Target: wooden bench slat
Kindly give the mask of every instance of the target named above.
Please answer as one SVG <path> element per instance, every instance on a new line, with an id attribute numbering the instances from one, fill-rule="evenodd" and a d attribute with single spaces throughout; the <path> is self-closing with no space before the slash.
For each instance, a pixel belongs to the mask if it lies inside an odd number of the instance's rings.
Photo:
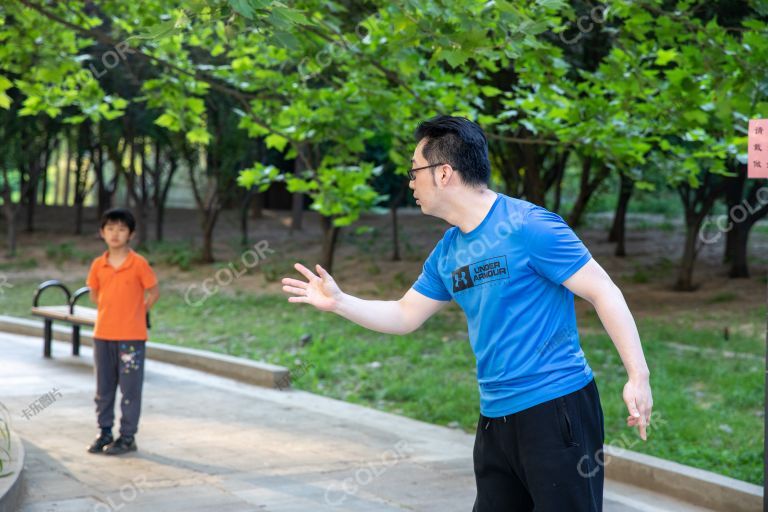
<path id="1" fill-rule="evenodd" d="M 43 317 L 47 318 L 51 318 L 55 320 L 61 320 L 66 321 L 69 314 L 69 306 L 40 306 L 36 307 L 32 307 L 30 312 L 34 315 Z"/>
<path id="2" fill-rule="evenodd" d="M 93 308 L 82 306 L 75 306 L 74 310 L 74 314 L 69 314 L 69 306 L 38 306 L 31 309 L 33 315 L 54 320 L 62 321 L 84 325 L 94 326 L 97 316 L 97 310 Z"/>

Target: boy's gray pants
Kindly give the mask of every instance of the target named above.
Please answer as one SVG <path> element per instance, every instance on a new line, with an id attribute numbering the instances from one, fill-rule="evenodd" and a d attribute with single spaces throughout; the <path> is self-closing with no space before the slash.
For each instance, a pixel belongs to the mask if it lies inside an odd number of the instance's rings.
<path id="1" fill-rule="evenodd" d="M 114 421 L 114 409 L 116 392 L 118 385 L 122 394 L 120 436 L 132 436 L 136 434 L 140 415 L 145 355 L 145 341 L 118 341 L 94 339 L 93 351 L 97 387 L 95 399 L 98 425 L 101 429 L 112 429 Z"/>

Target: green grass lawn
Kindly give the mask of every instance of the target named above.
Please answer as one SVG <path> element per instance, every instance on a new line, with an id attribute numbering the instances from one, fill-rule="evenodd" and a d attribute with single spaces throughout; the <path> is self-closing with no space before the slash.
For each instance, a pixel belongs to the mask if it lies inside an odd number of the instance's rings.
<path id="1" fill-rule="evenodd" d="M 294 370 L 296 388 L 382 409 L 433 423 L 458 426 L 472 432 L 479 414 L 473 355 L 470 351 L 463 314 L 455 305 L 431 319 L 418 331 L 406 336 L 390 336 L 367 331 L 336 316 L 287 302 L 284 296 L 246 294 L 227 290 L 208 299 L 202 307 L 187 306 L 181 292 L 165 291 L 153 314 L 152 340 L 194 347 L 277 363 Z M 735 330 L 726 341 L 721 330 L 695 328 L 696 314 L 684 315 L 667 320 L 638 319 L 639 326 L 652 376 L 657 424 L 645 444 L 623 424 L 627 413 L 620 396 L 626 376 L 615 349 L 593 313 L 579 319 L 582 331 L 582 344 L 599 383 L 606 421 L 607 443 L 680 462 L 758 484 L 762 484 L 763 424 L 763 337 Z M 5 314 L 27 316 L 35 283 L 18 283 L 0 290 L 0 310 Z M 762 308 L 728 316 L 731 324 L 764 325 Z M 751 358 L 727 358 L 721 354 L 725 351 L 753 354 Z M 708 349 L 704 351 L 683 351 L 669 343 Z"/>

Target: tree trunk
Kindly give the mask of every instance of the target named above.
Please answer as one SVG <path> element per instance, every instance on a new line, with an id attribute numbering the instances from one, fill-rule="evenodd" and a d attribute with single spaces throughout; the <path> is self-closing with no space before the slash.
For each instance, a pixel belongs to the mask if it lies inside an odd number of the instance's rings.
<path id="1" fill-rule="evenodd" d="M 34 233 L 34 221 L 35 209 L 37 201 L 38 191 L 38 180 L 36 179 L 30 183 L 28 198 L 26 206 L 26 233 Z"/>
<path id="2" fill-rule="evenodd" d="M 206 210 L 203 225 L 203 244 L 201 257 L 203 262 L 207 263 L 211 263 L 215 261 L 213 247 L 213 237 L 214 229 L 220 209 L 216 208 L 215 210 Z"/>
<path id="3" fill-rule="evenodd" d="M 40 205 L 45 206 L 47 205 L 48 180 L 48 165 L 42 170 L 40 193 L 39 202 Z"/>
<path id="4" fill-rule="evenodd" d="M 290 231 L 298 230 L 302 230 L 302 226 L 304 207 L 304 194 L 296 192 L 292 197 L 292 217 Z M 306 143 L 299 143 L 296 147 L 297 155 L 294 164 L 294 173 L 297 177 L 302 175 L 304 171 L 309 168 L 309 149 Z"/>
<path id="5" fill-rule="evenodd" d="M 12 258 L 16 256 L 16 209 L 10 201 L 10 193 L 5 198 L 6 203 L 3 212 L 5 215 L 6 230 L 5 235 L 7 247 L 6 255 L 10 258 Z"/>
<path id="6" fill-rule="evenodd" d="M 340 230 L 340 228 L 334 225 L 331 217 L 321 216 L 321 223 L 323 231 L 323 239 L 322 248 L 321 265 L 330 273 L 332 272 L 334 256 Z"/>
<path id="7" fill-rule="evenodd" d="M 541 172 L 536 146 L 531 144 L 525 144 L 522 148 L 524 167 L 524 186 L 526 199 L 533 203 L 541 206 L 545 206 L 545 195 L 544 184 L 540 176 Z"/>
<path id="8" fill-rule="evenodd" d="M 704 178 L 698 188 L 694 189 L 686 184 L 678 186 L 677 190 L 683 203 L 685 214 L 686 236 L 683 255 L 678 270 L 678 277 L 674 289 L 680 291 L 694 291 L 696 287 L 693 282 L 694 265 L 697 254 L 697 243 L 702 223 L 711 210 L 715 202 L 724 191 L 724 183 L 715 181 L 719 179 L 714 177 L 709 172 L 705 172 Z"/>
<path id="9" fill-rule="evenodd" d="M 604 164 L 600 164 L 600 167 L 594 179 L 590 180 L 592 162 L 592 158 L 588 156 L 583 158 L 579 193 L 568 219 L 568 223 L 572 228 L 577 226 L 581 223 L 582 218 L 590 199 L 599 186 L 609 174 L 609 169 Z"/>
<path id="10" fill-rule="evenodd" d="M 38 201 L 39 180 L 46 178 L 47 170 L 53 150 L 51 142 L 52 138 L 51 132 L 47 132 L 43 149 L 41 155 L 33 155 L 29 167 L 30 172 L 29 174 L 28 189 L 26 193 L 27 200 L 26 207 L 26 231 L 30 233 L 34 231 L 34 218 L 36 205 Z"/>
<path id="11" fill-rule="evenodd" d="M 761 189 L 756 182 L 747 197 L 747 206 L 743 209 L 748 213 L 748 217 L 740 222 L 732 221 L 733 228 L 728 232 L 726 243 L 731 244 L 729 278 L 748 278 L 750 275 L 748 268 L 748 245 L 749 237 L 752 227 L 761 219 L 768 215 L 768 203 L 762 203 L 756 192 Z"/>
<path id="12" fill-rule="evenodd" d="M 251 219 L 263 219 L 264 199 L 264 193 L 258 191 L 251 202 Z"/>
<path id="13" fill-rule="evenodd" d="M 69 206 L 69 195 L 70 183 L 72 164 L 72 146 L 73 142 L 70 137 L 69 133 L 65 131 L 65 139 L 67 143 L 66 164 L 64 176 L 64 191 L 63 206 Z"/>
<path id="14" fill-rule="evenodd" d="M 304 206 L 304 195 L 301 193 L 293 193 L 292 198 L 292 215 L 290 229 L 291 233 L 295 230 L 302 230 L 302 226 Z"/>
<path id="15" fill-rule="evenodd" d="M 160 204 L 156 209 L 155 237 L 157 241 L 162 241 L 164 236 L 163 228 L 165 217 L 165 205 Z"/>
<path id="16" fill-rule="evenodd" d="M 401 261 L 399 238 L 399 230 L 397 210 L 402 202 L 408 189 L 408 181 L 403 179 L 397 194 L 390 202 L 390 215 L 392 226 L 392 236 L 393 246 L 392 261 Z"/>
<path id="17" fill-rule="evenodd" d="M 686 236 L 683 255 L 678 270 L 678 277 L 675 286 L 675 290 L 680 291 L 695 291 L 696 287 L 693 282 L 693 278 L 694 266 L 697 252 L 696 244 L 701 223 L 700 221 L 692 225 L 687 224 L 686 229 Z"/>
<path id="18" fill-rule="evenodd" d="M 625 244 L 626 234 L 626 217 L 628 206 L 634 187 L 634 181 L 621 172 L 620 179 L 619 195 L 612 226 L 609 235 L 609 242 L 613 242 L 617 243 L 615 252 L 615 256 L 620 257 L 626 256 Z"/>
<path id="19" fill-rule="evenodd" d="M 75 206 L 75 235 L 82 235 L 83 215 L 83 201 L 78 201 Z"/>
<path id="20" fill-rule="evenodd" d="M 732 250 L 730 262 L 729 278 L 750 278 L 747 260 L 748 244 L 749 232 L 752 226 L 750 222 L 746 221 L 739 223 L 734 223 L 732 229 L 728 234 L 727 243 L 732 244 Z"/>
<path id="21" fill-rule="evenodd" d="M 173 178 L 178 169 L 178 158 L 174 153 L 172 148 L 167 152 L 167 156 L 169 167 L 168 176 L 164 183 L 162 179 L 160 149 L 159 141 L 156 147 L 155 172 L 155 189 L 156 231 L 156 239 L 161 242 L 164 237 L 164 225 L 167 200 Z"/>
<path id="22" fill-rule="evenodd" d="M 390 214 L 392 226 L 392 238 L 393 244 L 392 261 L 401 261 L 399 242 L 398 225 L 398 220 L 397 211 L 398 207 L 397 204 L 391 204 L 390 209 Z"/>
<path id="23" fill-rule="evenodd" d="M 77 153 L 75 159 L 75 178 L 74 195 L 75 217 L 75 228 L 74 232 L 77 236 L 82 234 L 83 214 L 83 208 L 86 192 L 88 168 L 83 169 L 83 163 L 85 151 L 84 146 L 90 142 L 90 131 L 89 127 L 86 134 L 86 125 L 82 124 L 78 131 L 77 142 Z M 92 158 L 92 151 L 90 157 Z"/>
<path id="24" fill-rule="evenodd" d="M 248 220 L 250 204 L 256 194 L 256 187 L 252 187 L 245 194 L 241 205 L 240 214 L 241 246 L 244 248 L 248 246 Z"/>
<path id="25" fill-rule="evenodd" d="M 746 173 L 736 175 L 725 180 L 725 194 L 726 212 L 729 216 L 732 208 L 740 204 L 743 196 L 746 177 Z M 723 256 L 723 263 L 730 263 L 733 259 L 735 250 L 738 243 L 737 239 L 740 235 L 736 234 L 733 229 L 726 233 L 726 239 L 725 248 Z"/>
<path id="26" fill-rule="evenodd" d="M 94 157 L 94 170 L 96 178 L 97 194 L 97 216 L 99 220 L 107 210 L 111 208 L 112 200 L 112 196 L 115 186 L 111 190 L 107 183 L 107 178 L 105 172 L 104 149 L 100 144 L 95 148 Z M 117 180 L 115 177 L 115 185 Z"/>
<path id="27" fill-rule="evenodd" d="M 555 196 L 554 203 L 552 211 L 558 213 L 561 205 L 562 191 L 562 184 L 564 176 L 564 166 L 558 173 L 555 183 Z"/>
<path id="28" fill-rule="evenodd" d="M 5 209 L 5 213 L 7 228 L 7 243 L 8 245 L 7 256 L 11 258 L 16 256 L 17 243 L 16 222 L 16 212 L 14 206 L 9 204 Z"/>
<path id="29" fill-rule="evenodd" d="M 136 247 L 145 247 L 148 239 L 147 235 L 148 231 L 148 209 L 143 201 L 136 201 L 134 208 L 137 222 L 136 231 Z"/>

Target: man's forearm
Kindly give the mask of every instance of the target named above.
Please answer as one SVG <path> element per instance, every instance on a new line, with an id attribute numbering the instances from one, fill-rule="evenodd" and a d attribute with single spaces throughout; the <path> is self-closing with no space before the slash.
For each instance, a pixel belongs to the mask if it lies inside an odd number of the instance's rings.
<path id="1" fill-rule="evenodd" d="M 605 293 L 600 294 L 600 298 L 593 303 L 596 311 L 604 327 L 617 349 L 630 379 L 649 378 L 649 371 L 642 348 L 638 331 L 633 317 L 619 288 L 611 284 Z"/>
<path id="2" fill-rule="evenodd" d="M 413 330 L 418 326 L 411 326 L 407 315 L 399 301 L 364 300 L 344 293 L 343 298 L 334 312 L 351 321 L 368 329 L 388 334 L 405 334 Z"/>

